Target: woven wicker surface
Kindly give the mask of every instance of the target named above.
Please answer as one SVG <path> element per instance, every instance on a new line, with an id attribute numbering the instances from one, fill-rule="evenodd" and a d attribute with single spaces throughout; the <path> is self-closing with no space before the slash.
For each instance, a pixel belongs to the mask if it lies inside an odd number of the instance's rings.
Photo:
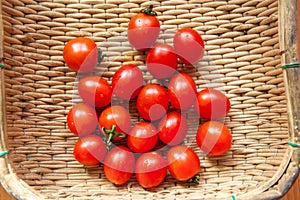
<path id="1" fill-rule="evenodd" d="M 234 195 L 243 197 L 258 194 L 272 187 L 287 167 L 290 155 L 287 144 L 289 137 L 285 90 L 279 52 L 278 25 L 278 0 L 250 0 L 214 1 L 210 0 L 188 1 L 169 1 L 109 0 L 105 1 L 89 0 L 2 0 L 2 11 L 4 34 L 4 45 L 6 121 L 7 146 L 11 151 L 9 158 L 18 177 L 40 192 L 45 198 L 73 198 L 77 197 L 107 199 L 197 199 L 230 198 Z M 138 185 L 134 176 L 125 186 L 115 187 L 105 177 L 101 167 L 84 167 L 74 160 L 72 153 L 74 144 L 77 139 L 66 127 L 66 115 L 73 104 L 79 101 L 76 94 L 77 74 L 66 67 L 62 57 L 62 51 L 65 43 L 74 37 L 83 36 L 92 38 L 104 52 L 107 58 L 96 72 L 109 80 L 120 65 L 128 62 L 138 64 L 144 72 L 146 82 L 155 81 L 146 71 L 144 62 L 145 54 L 133 50 L 127 42 L 126 32 L 129 19 L 143 7 L 153 4 L 162 28 L 161 41 L 168 42 L 174 31 L 181 27 L 192 27 L 202 35 L 206 45 L 206 56 L 195 68 L 180 69 L 192 75 L 196 81 L 198 89 L 210 86 L 223 90 L 230 99 L 233 107 L 225 120 L 233 135 L 233 144 L 231 149 L 226 155 L 218 157 L 206 157 L 195 144 L 194 135 L 199 123 L 190 111 L 186 113 L 190 126 L 189 132 L 185 143 L 196 150 L 201 160 L 201 177 L 199 185 L 190 185 L 178 182 L 169 175 L 164 183 L 155 189 L 145 190 Z M 140 120 L 133 110 L 132 117 L 134 122 Z"/>

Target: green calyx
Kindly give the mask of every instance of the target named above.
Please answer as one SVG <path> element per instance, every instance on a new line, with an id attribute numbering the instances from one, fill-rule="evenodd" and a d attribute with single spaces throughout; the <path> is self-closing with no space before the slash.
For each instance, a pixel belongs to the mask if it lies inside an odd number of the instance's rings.
<path id="1" fill-rule="evenodd" d="M 188 180 L 187 179 L 187 183 L 198 184 L 199 184 L 200 176 L 201 175 L 197 174 L 196 175 Z"/>
<path id="2" fill-rule="evenodd" d="M 103 61 L 104 57 L 102 50 L 99 48 L 98 49 L 98 62 L 99 64 Z"/>
<path id="3" fill-rule="evenodd" d="M 106 144 L 108 150 L 110 149 L 112 144 L 112 140 L 115 138 L 125 138 L 126 136 L 125 134 L 117 132 L 116 129 L 116 125 L 113 125 L 111 129 L 107 129 L 104 127 L 102 127 L 102 131 L 106 136 L 106 138 L 104 140 Z"/>
<path id="4" fill-rule="evenodd" d="M 147 8 L 145 8 L 141 10 L 141 12 L 146 14 L 149 15 L 153 16 L 157 16 L 157 14 L 154 10 L 153 12 L 153 5 L 151 5 Z"/>

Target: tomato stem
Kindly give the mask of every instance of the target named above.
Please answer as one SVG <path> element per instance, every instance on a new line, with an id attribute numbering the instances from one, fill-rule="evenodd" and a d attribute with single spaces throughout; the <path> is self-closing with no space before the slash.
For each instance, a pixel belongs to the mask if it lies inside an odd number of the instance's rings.
<path id="1" fill-rule="evenodd" d="M 147 8 L 145 8 L 141 10 L 141 12 L 146 14 L 149 15 L 153 16 L 157 16 L 157 14 L 154 10 L 153 12 L 153 5 L 151 5 Z"/>
<path id="2" fill-rule="evenodd" d="M 117 137 L 120 138 L 125 138 L 126 136 L 125 134 L 117 132 L 116 129 L 116 125 L 112 125 L 111 129 L 107 129 L 104 127 L 102 127 L 102 130 L 105 135 L 106 135 L 105 142 L 108 150 L 110 150 L 112 144 L 112 140 Z"/>
<path id="3" fill-rule="evenodd" d="M 201 175 L 197 174 L 196 175 L 188 180 L 187 183 L 199 184 L 200 176 Z"/>
<path id="4" fill-rule="evenodd" d="M 111 141 L 113 137 L 114 134 L 113 133 L 109 133 L 107 136 L 106 140 L 104 141 L 106 141 L 106 145 L 108 149 L 109 150 L 111 146 L 112 142 Z"/>

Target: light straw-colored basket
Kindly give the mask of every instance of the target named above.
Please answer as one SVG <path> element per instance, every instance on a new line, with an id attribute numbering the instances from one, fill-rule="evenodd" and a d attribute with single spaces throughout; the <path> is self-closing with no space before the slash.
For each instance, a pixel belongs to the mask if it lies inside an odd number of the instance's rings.
<path id="1" fill-rule="evenodd" d="M 297 0 L 208 0 L 174 1 L 110 0 L 0 0 L 1 25 L 0 34 L 1 41 L 0 56 L 3 67 L 0 71 L 0 135 L 1 139 L 0 152 L 11 151 L 0 158 L 0 180 L 4 188 L 17 199 L 210 199 L 276 199 L 282 197 L 289 189 L 299 173 L 299 148 L 294 147 L 299 142 L 300 86 L 298 63 Z M 116 53 L 117 58 L 106 65 L 102 76 L 110 82 L 114 72 L 125 62 L 133 62 L 144 69 L 145 54 L 133 50 L 129 51 L 123 40 L 130 18 L 144 7 L 153 4 L 161 24 L 162 31 L 177 30 L 182 27 L 190 27 L 198 31 L 202 35 L 206 45 L 206 55 L 198 68 L 180 68 L 193 76 L 196 81 L 198 90 L 208 86 L 214 86 L 224 91 L 232 103 L 232 108 L 225 120 L 233 135 L 233 146 L 223 157 L 207 157 L 191 142 L 191 146 L 198 153 L 201 160 L 200 183 L 196 185 L 178 182 L 169 175 L 163 183 L 155 189 L 145 190 L 140 187 L 133 176 L 127 185 L 116 187 L 107 180 L 103 173 L 102 167 L 84 167 L 74 159 L 72 152 L 77 137 L 69 131 L 66 125 L 66 115 L 73 104 L 77 102 L 75 91 L 77 75 L 66 66 L 62 57 L 62 51 L 66 42 L 75 37 L 82 36 L 92 38 L 107 55 Z M 186 141 L 188 143 L 192 140 L 195 129 L 191 128 Z M 148 82 L 153 80 L 145 71 L 145 78 Z M 140 119 L 133 114 L 135 121 Z"/>

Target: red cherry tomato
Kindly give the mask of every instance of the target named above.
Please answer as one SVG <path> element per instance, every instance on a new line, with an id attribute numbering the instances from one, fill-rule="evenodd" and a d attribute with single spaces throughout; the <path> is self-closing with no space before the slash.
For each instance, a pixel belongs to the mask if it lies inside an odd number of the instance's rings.
<path id="1" fill-rule="evenodd" d="M 167 165 L 166 161 L 161 154 L 160 154 L 156 152 L 150 152 L 142 154 L 138 159 L 137 159 L 135 168 L 136 174 L 136 178 L 139 184 L 144 188 L 153 188 L 161 184 L 166 176 L 167 172 Z"/>
<path id="2" fill-rule="evenodd" d="M 77 72 L 88 72 L 94 69 L 97 64 L 98 60 L 98 51 L 96 43 L 92 40 L 88 38 L 81 37 L 70 40 L 70 41 L 66 44 L 63 50 L 63 57 L 65 61 L 69 68 Z"/>
<path id="3" fill-rule="evenodd" d="M 119 97 L 123 99 L 128 100 L 135 98 L 138 94 L 143 85 L 143 76 L 142 72 L 136 65 L 130 64 L 126 64 L 117 70 L 113 76 L 112 81 L 112 85 L 113 93 L 114 93 Z"/>
<path id="4" fill-rule="evenodd" d="M 160 122 L 158 126 L 159 137 L 162 142 L 171 146 L 177 145 L 181 143 L 184 139 L 186 135 L 187 131 L 187 123 L 186 119 L 179 113 L 174 111 L 173 112 L 169 112 Z"/>
<path id="5" fill-rule="evenodd" d="M 213 156 L 217 156 L 225 154 L 231 147 L 232 141 L 232 136 L 230 132 L 227 127 L 223 124 L 217 121 L 208 121 L 201 125 L 197 132 L 196 139 L 196 141 L 198 145 L 203 151 L 209 155 Z"/>
<path id="6" fill-rule="evenodd" d="M 104 173 L 109 181 L 117 185 L 121 185 L 127 182 L 130 178 L 134 172 L 135 162 L 135 158 L 133 154 L 127 147 L 121 146 L 117 146 L 115 147 L 109 151 L 105 158 L 104 163 Z"/>
<path id="7" fill-rule="evenodd" d="M 135 152 L 142 153 L 147 152 L 154 148 L 158 140 L 157 130 L 155 126 L 152 124 L 148 122 L 139 122 L 132 128 L 127 138 L 127 143 L 130 149 Z"/>
<path id="8" fill-rule="evenodd" d="M 178 63 L 177 60 L 177 56 L 174 49 L 170 45 L 159 43 L 161 44 L 157 44 L 152 48 L 151 48 L 147 55 L 146 62 L 147 68 L 148 70 L 155 78 L 162 79 L 171 77 L 173 75 L 177 68 Z"/>
<path id="9" fill-rule="evenodd" d="M 186 64 L 194 64 L 200 60 L 201 60 L 204 54 L 204 43 L 202 38 L 200 34 L 196 31 L 190 28 L 183 28 L 179 30 L 178 30 L 174 37 L 173 41 L 175 50 L 182 62 Z"/>
<path id="10" fill-rule="evenodd" d="M 200 162 L 199 158 L 195 152 L 190 148 L 182 145 L 183 146 L 175 146 L 170 149 L 167 154 L 167 157 L 168 169 L 171 175 L 176 179 L 181 181 L 185 181 L 190 180 L 196 176 L 200 171 Z"/>
<path id="11" fill-rule="evenodd" d="M 92 106 L 97 107 L 103 107 L 108 105 L 111 103 L 112 95 L 112 89 L 108 83 L 104 78 L 97 76 L 86 76 L 79 81 L 78 86 L 78 91 L 81 98 L 87 103 Z"/>
<path id="12" fill-rule="evenodd" d="M 157 120 L 159 119 L 165 115 L 168 109 L 168 96 L 166 91 L 161 85 L 155 84 L 148 84 L 143 87 L 138 96 L 136 106 L 137 104 L 137 109 L 141 117 L 147 120 L 151 120 L 152 121 Z"/>
<path id="13" fill-rule="evenodd" d="M 101 162 L 102 162 L 107 152 L 105 143 L 103 142 L 102 138 L 96 135 L 89 135 L 79 139 L 75 144 L 73 153 L 76 160 L 80 163 L 87 166 L 93 165 L 97 165 Z"/>
<path id="14" fill-rule="evenodd" d="M 215 89 L 209 88 L 208 88 L 198 92 L 197 96 L 197 100 L 195 104 L 195 110 L 201 117 L 211 119 L 221 118 L 227 115 L 231 107 L 230 101 L 229 100 L 227 96 L 220 91 Z"/>
<path id="15" fill-rule="evenodd" d="M 150 8 L 143 9 L 142 8 L 141 13 L 135 15 L 131 18 L 129 23 L 128 26 L 128 38 L 129 42 L 132 46 L 138 50 L 144 50 L 150 48 L 155 42 L 159 35 L 160 31 L 160 25 L 158 20 L 156 17 L 156 13 L 152 10 L 152 6 L 148 7 Z"/>
<path id="16" fill-rule="evenodd" d="M 70 131 L 79 136 L 84 136 L 92 134 L 96 129 L 98 124 L 97 122 L 98 122 L 96 111 L 89 106 L 85 104 L 81 103 L 74 105 L 69 111 L 67 118 L 67 124 Z"/>
<path id="17" fill-rule="evenodd" d="M 131 121 L 129 112 L 123 107 L 118 105 L 114 105 L 109 107 L 102 111 L 99 118 L 99 125 L 102 132 L 105 136 L 109 138 L 108 141 L 112 139 L 116 141 L 121 139 L 125 137 L 129 132 L 131 127 Z"/>
<path id="18" fill-rule="evenodd" d="M 183 73 L 178 73 L 172 77 L 168 86 L 168 93 L 171 104 L 177 109 L 182 110 L 186 110 L 190 108 L 194 103 L 196 98 L 197 91 L 195 82 L 192 77 L 187 74 Z"/>

